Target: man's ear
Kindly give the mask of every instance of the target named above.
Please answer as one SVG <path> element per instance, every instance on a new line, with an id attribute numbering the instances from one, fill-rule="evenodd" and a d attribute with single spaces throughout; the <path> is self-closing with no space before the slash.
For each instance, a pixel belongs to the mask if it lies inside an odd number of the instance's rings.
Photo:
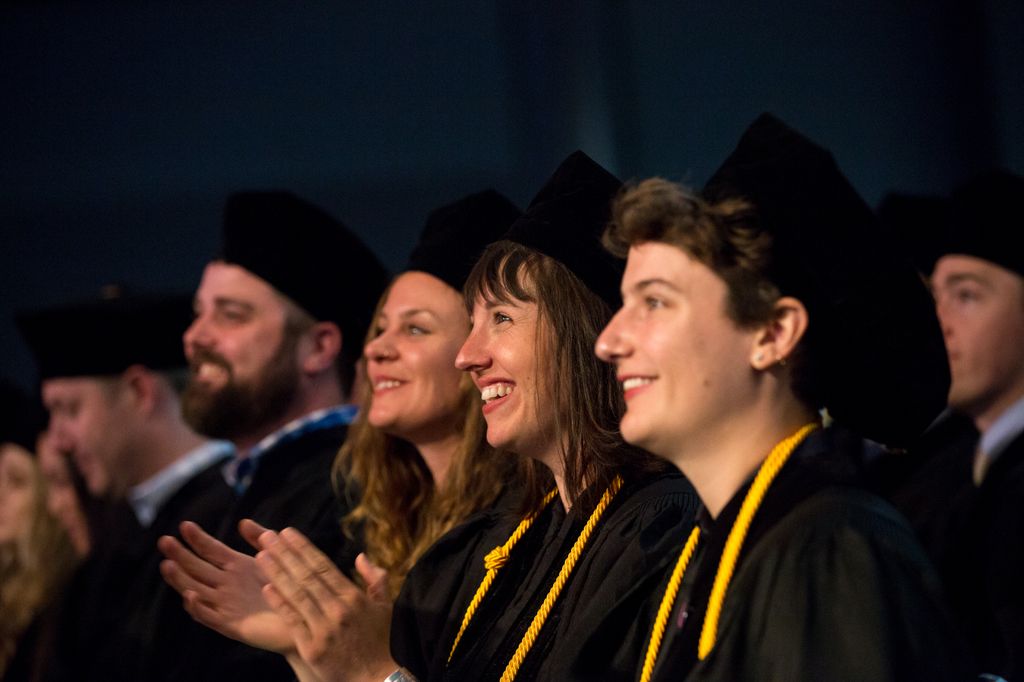
<path id="1" fill-rule="evenodd" d="M 306 334 L 308 341 L 301 365 L 304 372 L 311 375 L 317 375 L 333 368 L 341 351 L 343 339 L 339 326 L 333 322 L 321 321 L 315 323 Z"/>
<path id="2" fill-rule="evenodd" d="M 117 387 L 119 398 L 127 401 L 134 408 L 146 414 L 152 413 L 159 404 L 160 398 L 156 375 L 146 368 L 140 365 L 132 365 L 123 371 L 117 380 Z"/>
<path id="3" fill-rule="evenodd" d="M 806 309 L 802 302 L 792 297 L 782 297 L 774 303 L 772 319 L 757 331 L 750 355 L 750 364 L 755 369 L 762 371 L 778 364 L 784 365 L 787 359 L 791 355 L 806 332 L 809 322 L 809 317 Z"/>

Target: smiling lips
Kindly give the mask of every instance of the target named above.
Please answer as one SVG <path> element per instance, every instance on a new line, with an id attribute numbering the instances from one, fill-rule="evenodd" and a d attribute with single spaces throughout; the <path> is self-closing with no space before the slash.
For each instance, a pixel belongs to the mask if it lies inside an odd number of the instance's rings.
<path id="1" fill-rule="evenodd" d="M 405 382 L 391 378 L 379 378 L 374 381 L 373 388 L 374 392 L 377 393 L 397 388 L 401 386 Z"/>
<path id="2" fill-rule="evenodd" d="M 626 400 L 653 382 L 655 378 L 647 377 L 634 376 L 620 379 L 624 396 Z"/>

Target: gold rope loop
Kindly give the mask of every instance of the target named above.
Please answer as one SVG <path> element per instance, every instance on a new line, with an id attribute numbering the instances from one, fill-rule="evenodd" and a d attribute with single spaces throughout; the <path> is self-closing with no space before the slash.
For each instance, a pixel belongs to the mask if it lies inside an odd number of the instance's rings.
<path id="1" fill-rule="evenodd" d="M 623 479 L 617 475 L 598 503 L 566 558 L 560 571 L 504 672 L 500 678 L 501 682 L 511 682 L 515 677 L 544 624 L 560 593 L 570 576 L 594 529 L 613 498 L 623 485 Z"/>
<path id="2" fill-rule="evenodd" d="M 652 676 L 657 657 L 668 621 L 686 569 L 696 549 L 700 534 L 699 526 L 694 526 L 683 548 L 671 575 L 665 592 L 659 607 L 641 672 L 640 682 L 649 682 Z"/>
<path id="3" fill-rule="evenodd" d="M 809 423 L 800 428 L 796 433 L 777 444 L 760 467 L 750 488 L 743 501 L 739 514 L 728 535 L 715 577 L 698 646 L 698 658 L 703 661 L 710 653 L 716 643 L 718 623 L 727 589 L 734 571 L 737 560 L 751 522 L 765 495 L 768 488 L 793 451 L 818 425 L 814 423 Z"/>
<path id="4" fill-rule="evenodd" d="M 486 573 L 466 610 L 459 630 L 454 641 L 447 660 L 450 662 L 459 643 L 472 618 L 496 577 L 498 570 L 506 564 L 512 548 L 523 536 L 533 523 L 538 515 L 554 498 L 557 493 L 557 489 L 553 489 L 543 499 L 541 509 L 521 520 L 517 527 L 505 543 L 493 549 L 485 555 L 484 562 Z"/>

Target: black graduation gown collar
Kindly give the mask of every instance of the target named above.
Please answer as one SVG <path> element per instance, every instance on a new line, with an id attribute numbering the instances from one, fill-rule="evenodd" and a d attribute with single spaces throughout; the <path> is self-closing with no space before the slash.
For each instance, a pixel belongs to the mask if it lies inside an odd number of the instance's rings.
<path id="1" fill-rule="evenodd" d="M 862 473 L 861 466 L 853 450 L 862 441 L 836 426 L 812 432 L 794 451 L 769 488 L 752 521 L 737 561 L 736 573 L 761 537 L 801 502 L 825 487 L 837 485 L 861 485 Z M 664 679 L 682 679 L 697 662 L 697 646 L 714 579 L 726 541 L 756 475 L 756 470 L 734 494 L 716 518 L 702 505 L 697 515 L 700 536 L 697 552 L 686 573 L 658 658 L 657 677 Z"/>

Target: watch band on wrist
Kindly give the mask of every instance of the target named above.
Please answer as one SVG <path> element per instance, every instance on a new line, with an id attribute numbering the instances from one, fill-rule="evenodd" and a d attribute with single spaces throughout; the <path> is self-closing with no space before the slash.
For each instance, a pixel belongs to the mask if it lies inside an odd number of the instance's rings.
<path id="1" fill-rule="evenodd" d="M 417 678 L 409 671 L 405 667 L 400 667 L 389 675 L 383 682 L 418 682 Z"/>

